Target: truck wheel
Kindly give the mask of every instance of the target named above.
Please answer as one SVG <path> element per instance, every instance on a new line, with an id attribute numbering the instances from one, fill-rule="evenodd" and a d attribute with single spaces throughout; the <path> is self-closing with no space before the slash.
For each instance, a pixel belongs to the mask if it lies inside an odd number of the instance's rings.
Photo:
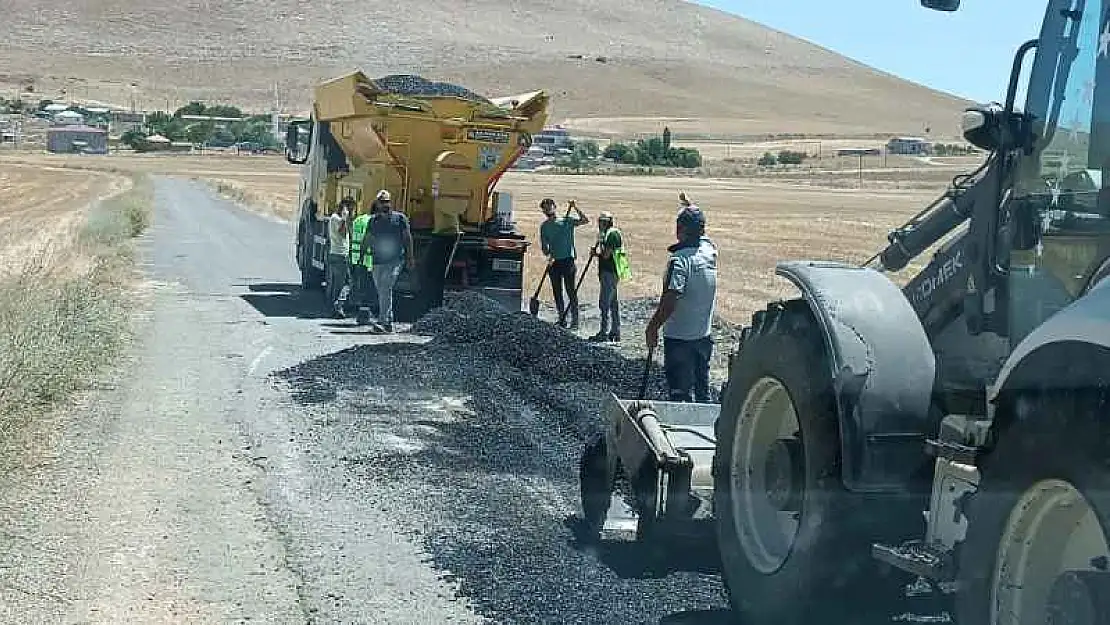
<path id="1" fill-rule="evenodd" d="M 774 306 L 753 316 L 753 326 L 739 352 L 734 357 L 718 423 L 718 444 L 714 461 L 714 511 L 725 584 L 739 621 L 754 625 L 791 625 L 852 602 L 848 592 L 877 579 L 869 554 L 870 537 L 856 519 L 877 513 L 875 509 L 859 510 L 860 502 L 844 489 L 840 479 L 840 448 L 837 418 L 823 343 L 813 316 L 802 301 Z"/>
<path id="2" fill-rule="evenodd" d="M 1001 435 L 992 453 L 980 462 L 981 484 L 969 507 L 967 534 L 959 555 L 958 621 L 961 625 L 1092 624 L 1110 622 L 1110 541 L 1106 535 L 1110 524 L 1110 473 L 1101 444 L 1106 433 L 1097 424 L 1102 416 L 1092 404 L 1069 397 L 1038 403 L 1037 421 L 1021 421 Z"/>

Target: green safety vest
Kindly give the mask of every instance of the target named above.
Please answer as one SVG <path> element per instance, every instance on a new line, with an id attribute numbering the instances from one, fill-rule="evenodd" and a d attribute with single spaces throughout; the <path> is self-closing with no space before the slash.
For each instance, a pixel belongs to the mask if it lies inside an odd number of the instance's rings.
<path id="1" fill-rule="evenodd" d="M 350 257 L 350 264 L 357 265 L 361 249 L 361 244 L 370 220 L 370 214 L 359 214 L 353 221 L 351 228 Z M 366 268 L 372 268 L 372 257 L 368 250 L 363 263 Z"/>
<path id="2" fill-rule="evenodd" d="M 610 237 L 614 234 L 621 236 L 621 246 L 613 250 L 612 255 L 618 279 L 622 281 L 629 279 L 631 275 L 630 263 L 625 248 L 623 234 L 616 228 L 614 227 L 607 230 L 604 237 L 604 243 L 608 246 L 610 241 Z"/>

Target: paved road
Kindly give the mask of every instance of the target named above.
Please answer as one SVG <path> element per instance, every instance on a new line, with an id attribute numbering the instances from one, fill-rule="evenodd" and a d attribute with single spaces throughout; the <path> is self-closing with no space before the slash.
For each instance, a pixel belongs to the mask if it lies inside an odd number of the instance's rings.
<path id="1" fill-rule="evenodd" d="M 459 427 L 458 414 L 474 414 L 462 398 L 442 394 L 412 403 L 399 390 L 419 378 L 421 364 L 414 350 L 410 382 L 376 385 L 360 382 L 363 369 L 394 361 L 416 337 L 394 339 L 395 346 L 319 315 L 320 305 L 297 289 L 289 225 L 244 212 L 193 183 L 162 178 L 156 182 L 157 218 L 141 246 L 149 286 L 135 305 L 142 312 L 139 339 L 117 378 L 37 427 L 31 466 L 0 477 L 0 622 L 57 623 L 219 623 L 223 622 L 318 623 L 720 622 L 720 580 L 711 572 L 675 572 L 647 580 L 613 570 L 593 554 L 574 549 L 564 520 L 574 509 L 573 465 L 568 455 L 576 443 L 527 412 L 513 413 L 508 422 L 480 423 L 486 434 Z M 424 443 L 451 430 L 458 440 L 440 439 L 435 466 L 423 467 L 410 433 L 419 426 Z M 337 371 L 346 377 L 343 385 L 311 383 L 304 370 Z M 466 457 L 447 457 L 452 449 L 477 457 L 481 472 Z"/>

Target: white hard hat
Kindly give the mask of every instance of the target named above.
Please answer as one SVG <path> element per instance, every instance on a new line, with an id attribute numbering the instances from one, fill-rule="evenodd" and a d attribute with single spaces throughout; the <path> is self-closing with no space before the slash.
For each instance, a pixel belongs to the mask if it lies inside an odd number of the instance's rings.
<path id="1" fill-rule="evenodd" d="M 391 195 L 388 190 L 382 189 L 376 194 L 376 199 L 380 201 L 391 201 Z"/>

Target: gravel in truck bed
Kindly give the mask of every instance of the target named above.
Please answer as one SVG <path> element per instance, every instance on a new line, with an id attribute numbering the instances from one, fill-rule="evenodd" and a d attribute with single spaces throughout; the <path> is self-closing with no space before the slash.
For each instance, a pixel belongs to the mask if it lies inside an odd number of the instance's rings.
<path id="1" fill-rule="evenodd" d="M 655 623 L 663 619 L 710 623 L 695 616 L 697 611 L 723 609 L 727 604 L 714 562 L 694 556 L 663 572 L 646 569 L 643 551 L 621 543 L 588 549 L 576 543 L 575 520 L 579 512 L 577 466 L 584 439 L 600 425 L 599 409 L 607 393 L 633 398 L 639 389 L 644 361 L 628 358 L 610 347 L 588 343 L 561 329 L 522 313 L 507 313 L 478 294 L 450 296 L 444 308 L 432 311 L 414 325 L 412 333 L 432 336 L 428 342 L 362 345 L 311 360 L 275 374 L 314 417 L 313 444 L 336 453 L 352 485 L 396 515 L 398 525 L 425 548 L 433 565 L 458 586 L 460 595 L 476 613 L 494 623 Z M 651 397 L 664 397 L 662 374 L 656 366 L 651 374 Z"/>

